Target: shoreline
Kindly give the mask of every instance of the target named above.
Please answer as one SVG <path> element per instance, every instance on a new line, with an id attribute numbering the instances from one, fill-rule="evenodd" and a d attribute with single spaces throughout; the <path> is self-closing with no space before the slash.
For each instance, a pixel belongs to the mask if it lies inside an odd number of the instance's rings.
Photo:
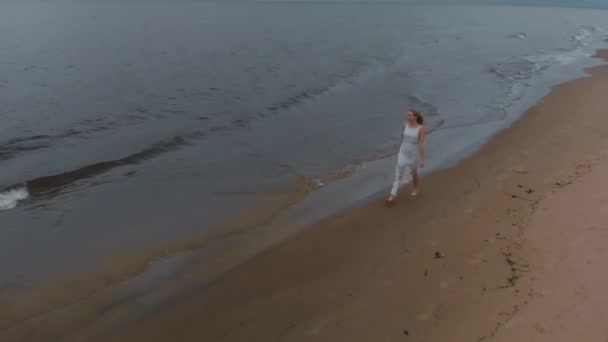
<path id="1" fill-rule="evenodd" d="M 329 341 L 365 339 L 356 333 L 374 339 L 381 330 L 397 340 L 407 330 L 409 338 L 423 337 L 440 340 L 447 332 L 468 335 L 464 328 L 456 329 L 470 315 L 479 323 L 473 330 L 491 335 L 507 324 L 534 294 L 530 269 L 535 261 L 527 260 L 532 246 L 526 246 L 527 228 L 534 220 L 535 208 L 566 184 L 584 178 L 575 163 L 591 170 L 608 161 L 608 146 L 600 127 L 608 124 L 601 95 L 608 86 L 608 66 L 588 68 L 588 76 L 557 86 L 510 129 L 501 132 L 479 151 L 456 166 L 429 176 L 424 186 L 425 196 L 415 200 L 420 207 L 408 206 L 415 202 L 407 197 L 389 211 L 382 203 L 372 203 L 316 224 L 309 230 L 238 267 L 202 291 L 195 291 L 143 319 L 106 335 L 116 341 L 143 338 L 163 340 L 161 336 L 178 336 L 186 340 L 196 338 L 232 340 L 247 338 L 298 340 L 313 337 Z M 554 116 L 574 108 L 594 109 L 579 127 L 573 126 L 580 120 L 562 113 L 559 121 Z M 568 137 L 580 135 L 581 131 L 590 132 L 583 142 L 571 143 Z M 578 152 L 582 146 L 592 146 L 584 156 Z M 362 333 L 363 322 L 372 322 L 370 329 Z M 481 308 L 493 313 L 499 308 L 497 315 L 486 315 Z M 547 157 L 548 153 L 558 151 L 562 155 Z M 589 94 L 589 89 L 604 87 Z M 442 192 L 441 184 L 450 190 Z"/>
<path id="2" fill-rule="evenodd" d="M 345 209 L 334 217 L 334 216 L 319 223 L 314 223 L 312 229 L 308 229 L 304 232 L 297 231 L 295 238 L 293 238 L 296 242 L 290 240 L 284 243 L 287 246 L 279 245 L 273 247 L 269 250 L 262 252 L 260 256 L 257 257 L 253 260 L 239 266 L 235 269 L 231 271 L 226 275 L 222 277 L 218 281 L 211 284 L 209 288 L 213 289 L 234 276 L 233 274 L 237 274 L 241 273 L 253 264 L 259 263 L 261 258 L 263 260 L 271 255 L 278 253 L 292 245 L 298 243 L 302 244 L 305 242 L 298 242 L 302 240 L 310 240 L 312 236 L 322 234 L 318 231 L 323 227 L 334 226 L 336 221 L 340 223 L 336 225 L 346 225 L 345 221 L 352 220 L 349 222 L 353 223 L 353 218 L 359 215 L 363 216 L 368 215 L 368 216 L 372 213 L 378 213 L 377 210 L 383 210 L 381 204 L 379 208 L 377 203 L 373 203 L 369 204 L 365 204 L 362 206 L 355 204 L 349 209 Z M 526 117 L 530 114 L 529 112 L 542 105 L 544 98 L 533 108 L 525 113 L 522 119 L 518 120 L 513 127 L 507 129 L 493 136 L 490 141 L 483 146 L 481 150 L 466 158 L 455 167 L 449 167 L 446 169 L 438 171 L 429 176 L 429 182 L 433 182 L 433 178 L 448 177 L 456 177 L 454 176 L 447 176 L 453 169 L 462 168 L 461 164 L 466 163 L 470 163 L 470 160 L 475 158 L 479 159 L 479 154 L 483 154 L 484 151 L 496 144 L 496 140 L 503 139 L 504 141 L 503 135 L 508 135 L 510 131 L 522 125 L 521 121 L 526 120 Z M 102 290 L 107 293 L 103 293 L 98 298 L 92 298 L 92 300 L 85 300 L 80 309 L 84 309 L 92 314 L 97 310 L 101 310 L 103 307 L 116 300 L 116 295 L 125 296 L 125 292 L 128 293 L 130 292 L 123 289 L 113 288 Z M 178 281 L 172 281 L 172 283 L 183 283 L 192 282 L 196 284 L 200 284 L 201 280 L 200 276 L 193 276 L 187 274 L 183 276 L 178 276 Z M 190 270 L 191 273 L 201 272 L 202 266 L 195 263 L 190 265 L 197 257 L 191 259 L 190 261 L 187 255 L 185 264 L 193 267 L 194 271 Z M 70 328 L 66 330 L 78 329 L 78 324 L 71 324 L 62 327 L 60 323 L 59 325 L 52 328 L 51 331 L 59 332 L 63 328 Z M 60 317 L 51 313 L 49 317 L 44 317 L 48 315 L 43 315 L 38 318 L 33 319 L 35 320 L 39 320 L 52 322 Z M 424 211 L 427 216 L 434 217 L 439 214 L 426 207 Z M 154 303 L 154 305 L 149 304 L 150 310 L 155 311 L 154 306 L 160 304 L 167 304 L 165 303 L 157 302 L 153 299 L 149 299 L 150 303 Z M 470 187 L 474 188 L 478 184 L 479 180 L 476 181 L 469 184 L 461 184 L 460 186 Z M 187 294 L 197 292 L 195 285 L 194 288 L 183 292 Z M 584 78 L 568 82 L 564 85 L 555 88 L 559 88 L 572 83 L 573 82 L 580 82 L 578 81 L 586 79 Z M 135 283 L 139 282 L 135 279 L 123 281 L 126 283 Z M 412 203 L 409 199 L 403 197 L 403 203 Z M 9 333 L 14 332 L 18 334 L 18 329 L 8 329 Z M 366 199 L 361 199 L 362 202 L 370 201 L 370 197 L 366 197 Z M 169 260 L 166 267 L 171 267 L 172 261 Z M 125 311 L 127 311 L 127 315 L 133 313 L 130 309 Z M 69 310 L 66 310 L 65 315 L 70 316 Z M 161 268 L 160 272 L 155 272 L 162 274 L 165 270 Z M 169 284 L 168 287 L 171 288 L 175 284 Z M 149 296 L 146 292 L 142 297 Z M 124 315 L 124 311 L 118 315 L 120 316 Z M 159 293 L 167 289 L 164 287 Z M 2 337 L 3 332 L 0 332 L 0 337 Z M 184 253 L 190 253 L 193 251 L 187 251 Z M 417 217 L 422 214 L 416 213 Z M 435 195 L 441 196 L 438 192 Z M 360 228 L 359 233 L 363 234 Z M 292 236 L 285 236 L 285 239 Z M 150 277 L 154 279 L 154 274 Z M 93 294 L 93 297 L 97 296 L 97 294 Z M 115 305 L 110 304 L 110 308 Z M 145 280 L 146 275 L 142 276 Z M 387 218 L 385 222 L 389 222 Z M 161 259 L 160 263 L 164 263 Z M 100 331 L 96 331 L 95 335 Z M 398 208 L 402 206 L 399 204 Z M 149 274 L 147 278 L 150 278 Z M 208 285 L 207 283 L 204 287 Z"/>

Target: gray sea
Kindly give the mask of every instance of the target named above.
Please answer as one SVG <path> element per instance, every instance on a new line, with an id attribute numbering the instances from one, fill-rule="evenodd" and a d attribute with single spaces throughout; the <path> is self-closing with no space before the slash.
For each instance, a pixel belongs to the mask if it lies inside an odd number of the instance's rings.
<path id="1" fill-rule="evenodd" d="M 393 158 L 400 140 L 400 129 L 407 108 L 416 107 L 424 113 L 429 131 L 428 164 L 431 170 L 450 165 L 472 152 L 496 132 L 507 127 L 554 85 L 583 75 L 583 67 L 597 63 L 590 58 L 596 49 L 608 46 L 608 11 L 594 9 L 341 2 L 58 1 L 50 2 L 0 2 L 0 271 L 0 287 L 12 295 L 60 274 L 103 278 L 107 262 L 134 255 L 151 261 L 179 250 L 212 248 L 217 256 L 228 250 L 247 251 L 238 255 L 241 261 L 268 246 L 273 237 L 287 238 L 294 230 L 287 225 L 322 218 L 387 190 L 393 178 Z M 254 242 L 257 233 L 267 242 Z"/>

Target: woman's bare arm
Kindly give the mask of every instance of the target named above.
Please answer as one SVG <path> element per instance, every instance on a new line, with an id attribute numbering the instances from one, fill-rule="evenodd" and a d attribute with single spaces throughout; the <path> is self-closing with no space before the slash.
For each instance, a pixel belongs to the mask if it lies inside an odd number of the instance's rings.
<path id="1" fill-rule="evenodd" d="M 418 142 L 419 149 L 420 155 L 420 167 L 424 167 L 425 157 L 425 151 L 424 146 L 426 135 L 426 130 L 424 126 L 422 126 L 419 131 Z"/>

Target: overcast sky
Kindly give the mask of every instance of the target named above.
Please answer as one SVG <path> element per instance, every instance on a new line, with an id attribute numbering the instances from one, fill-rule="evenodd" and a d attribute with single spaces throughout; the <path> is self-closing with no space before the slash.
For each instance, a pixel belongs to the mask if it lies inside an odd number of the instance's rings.
<path id="1" fill-rule="evenodd" d="M 573 7 L 596 8 L 608 9 L 608 0 L 352 0 L 359 2 L 373 1 L 388 2 L 426 3 L 450 3 L 483 4 L 516 5 L 545 6 Z M 329 1 L 350 1 L 348 0 L 326 0 Z M 324 1 L 322 0 L 310 0 L 313 1 Z M 302 2 L 306 0 L 298 0 Z"/>
<path id="2" fill-rule="evenodd" d="M 456 2 L 477 3 L 500 4 L 527 5 L 540 5 L 555 6 L 578 7 L 599 7 L 608 8 L 608 0 L 428 0 L 426 1 L 441 2 Z M 425 2 L 425 0 L 421 0 L 423 1 L 418 2 Z"/>

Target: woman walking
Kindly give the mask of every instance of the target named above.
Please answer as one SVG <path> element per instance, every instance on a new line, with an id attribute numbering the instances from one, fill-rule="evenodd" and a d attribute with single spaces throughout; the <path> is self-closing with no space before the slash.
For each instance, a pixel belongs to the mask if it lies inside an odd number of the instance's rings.
<path id="1" fill-rule="evenodd" d="M 395 179 L 387 202 L 392 203 L 396 200 L 398 189 L 402 181 L 405 172 L 408 171 L 412 178 L 412 184 L 413 188 L 410 194 L 415 197 L 419 191 L 420 178 L 418 174 L 418 168 L 424 167 L 424 144 L 426 135 L 426 131 L 423 125 L 424 120 L 420 112 L 414 109 L 409 109 L 407 116 L 407 121 L 404 125 L 403 130 L 402 142 L 399 151 L 397 163 L 395 171 Z"/>

